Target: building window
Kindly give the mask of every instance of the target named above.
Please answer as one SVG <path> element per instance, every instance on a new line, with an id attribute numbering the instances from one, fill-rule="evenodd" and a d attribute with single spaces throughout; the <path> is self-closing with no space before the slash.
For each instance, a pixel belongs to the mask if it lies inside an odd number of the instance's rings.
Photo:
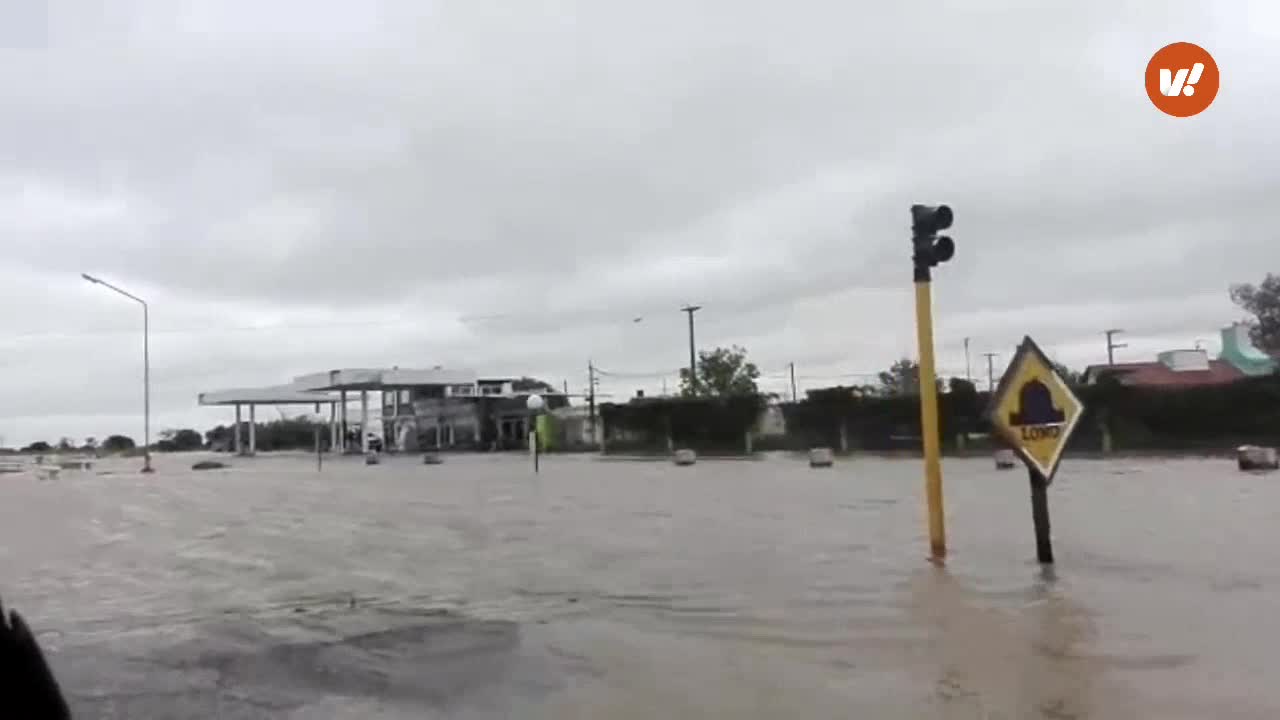
<path id="1" fill-rule="evenodd" d="M 472 385 L 456 385 L 452 387 L 452 396 L 473 396 L 475 393 L 475 387 Z"/>
<path id="2" fill-rule="evenodd" d="M 422 386 L 418 387 L 413 390 L 413 400 L 428 399 L 438 399 L 444 397 L 444 386 L 436 385 L 430 386 Z"/>

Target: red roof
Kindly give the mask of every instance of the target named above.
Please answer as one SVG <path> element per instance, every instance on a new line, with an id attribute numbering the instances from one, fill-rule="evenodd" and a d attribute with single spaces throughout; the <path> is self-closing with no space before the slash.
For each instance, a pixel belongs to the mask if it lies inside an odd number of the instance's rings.
<path id="1" fill-rule="evenodd" d="M 1123 384 L 1135 386 L 1162 387 L 1182 387 L 1227 384 L 1246 377 L 1241 371 L 1226 361 L 1220 360 L 1209 360 L 1209 370 L 1192 370 L 1174 371 L 1162 362 L 1117 363 L 1113 365 L 1097 365 L 1088 367 L 1085 375 L 1090 377 L 1111 374 L 1117 375 Z"/>

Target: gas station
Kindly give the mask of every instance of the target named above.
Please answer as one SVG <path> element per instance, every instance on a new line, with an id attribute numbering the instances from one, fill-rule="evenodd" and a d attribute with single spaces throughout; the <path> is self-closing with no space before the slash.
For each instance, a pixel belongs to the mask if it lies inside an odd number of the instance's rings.
<path id="1" fill-rule="evenodd" d="M 402 404 L 408 406 L 413 390 L 434 387 L 436 393 L 445 398 L 476 397 L 480 395 L 480 382 L 476 373 L 469 370 L 447 370 L 439 367 L 427 369 L 406 369 L 395 367 L 386 369 L 366 368 L 344 368 L 298 376 L 288 385 L 223 390 L 198 394 L 198 404 L 202 406 L 235 406 L 234 450 L 238 455 L 255 454 L 255 408 L 259 405 L 314 405 L 318 414 L 322 405 L 329 405 L 330 447 L 347 449 L 348 413 L 349 393 L 359 393 L 360 453 L 369 453 L 370 435 L 369 393 L 378 392 L 381 405 L 378 410 L 379 417 L 400 418 Z M 248 406 L 248 447 L 244 447 L 242 440 L 242 406 Z"/>
<path id="2" fill-rule="evenodd" d="M 237 455 L 252 455 L 256 453 L 256 407 L 260 405 L 278 406 L 283 405 L 314 405 L 317 415 L 321 410 L 321 405 L 328 405 L 330 410 L 330 430 L 333 447 L 337 447 L 337 426 L 334 421 L 336 415 L 335 408 L 338 398 L 329 393 L 306 390 L 292 385 L 255 388 L 242 388 L 202 393 L 198 394 L 198 404 L 202 406 L 235 406 L 234 450 Z M 248 406 L 248 443 L 246 449 L 242 439 L 242 406 Z"/>

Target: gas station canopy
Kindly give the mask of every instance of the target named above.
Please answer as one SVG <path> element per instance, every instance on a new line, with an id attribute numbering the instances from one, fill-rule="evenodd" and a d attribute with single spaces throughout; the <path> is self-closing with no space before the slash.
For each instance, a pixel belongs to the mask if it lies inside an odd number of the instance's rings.
<path id="1" fill-rule="evenodd" d="M 326 404 L 338 402 L 338 398 L 328 393 L 314 391 L 294 385 L 231 389 L 198 394 L 198 404 L 202 406 L 256 405 L 313 404 Z"/>

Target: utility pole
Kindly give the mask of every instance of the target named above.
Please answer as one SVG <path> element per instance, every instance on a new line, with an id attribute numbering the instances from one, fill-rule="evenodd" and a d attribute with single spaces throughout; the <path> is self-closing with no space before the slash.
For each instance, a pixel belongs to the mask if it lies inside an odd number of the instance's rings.
<path id="1" fill-rule="evenodd" d="M 592 441 L 596 442 L 596 405 L 595 400 L 597 382 L 593 363 L 589 359 L 588 369 L 589 373 L 588 394 L 589 416 L 589 427 Z"/>
<path id="2" fill-rule="evenodd" d="M 694 329 L 694 313 L 702 308 L 699 306 L 687 305 L 681 308 L 681 311 L 688 314 L 689 336 L 689 385 L 691 394 L 696 394 L 697 385 L 695 340 Z"/>
<path id="3" fill-rule="evenodd" d="M 970 343 L 970 337 L 964 337 L 964 347 L 966 366 L 966 381 L 972 384 L 970 357 L 969 347 Z"/>
<path id="4" fill-rule="evenodd" d="M 798 401 L 797 396 L 797 391 L 795 371 L 795 366 L 794 362 L 789 363 L 792 402 L 794 403 Z"/>
<path id="5" fill-rule="evenodd" d="M 1114 350 L 1127 347 L 1127 344 L 1119 343 L 1121 344 L 1114 343 L 1112 339 L 1114 335 L 1125 332 L 1121 329 L 1109 329 L 1105 331 L 1107 349 L 1108 365 L 1114 365 Z"/>
<path id="6" fill-rule="evenodd" d="M 988 365 L 988 392 L 994 392 L 994 365 L 993 367 L 994 358 L 998 356 L 998 353 L 988 352 L 983 354 L 986 357 Z"/>

